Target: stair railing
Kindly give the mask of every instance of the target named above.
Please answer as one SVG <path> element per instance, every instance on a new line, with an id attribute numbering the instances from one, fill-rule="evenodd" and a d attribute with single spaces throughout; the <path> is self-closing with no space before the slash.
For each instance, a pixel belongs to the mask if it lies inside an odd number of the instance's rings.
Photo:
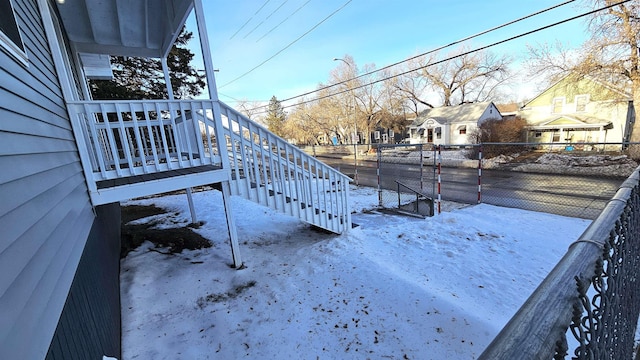
<path id="1" fill-rule="evenodd" d="M 337 233 L 341 233 L 352 226 L 348 202 L 348 195 L 350 178 L 309 155 L 250 119 L 220 101 L 222 121 L 230 164 L 232 183 L 232 192 L 277 210 L 299 218 L 307 222 Z"/>

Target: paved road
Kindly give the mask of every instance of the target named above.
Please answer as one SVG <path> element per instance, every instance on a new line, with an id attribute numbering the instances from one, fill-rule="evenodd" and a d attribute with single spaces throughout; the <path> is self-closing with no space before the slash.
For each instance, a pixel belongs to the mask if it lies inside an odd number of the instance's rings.
<path id="1" fill-rule="evenodd" d="M 541 174 L 483 169 L 482 174 L 482 202 L 497 205 L 558 214 L 567 216 L 591 219 L 595 218 L 614 194 L 624 179 L 589 176 L 576 176 L 549 174 Z M 434 184 L 436 177 L 433 167 L 401 164 L 382 163 L 380 175 L 382 188 L 397 191 L 396 179 L 415 187 L 421 187 L 425 193 L 435 196 L 436 188 Z M 441 171 L 441 196 L 443 200 L 455 201 L 467 203 L 476 203 L 478 196 L 478 170 L 470 168 L 453 168 L 443 167 Z M 358 181 L 360 185 L 376 187 L 378 180 L 375 161 L 360 161 L 358 165 Z M 319 157 L 319 159 L 353 177 L 354 166 L 352 161 L 333 158 Z"/>

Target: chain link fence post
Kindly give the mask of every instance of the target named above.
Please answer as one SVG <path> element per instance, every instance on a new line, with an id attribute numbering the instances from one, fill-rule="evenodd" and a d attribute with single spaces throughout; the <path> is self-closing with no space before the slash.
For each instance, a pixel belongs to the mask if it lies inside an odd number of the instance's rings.
<path id="1" fill-rule="evenodd" d="M 482 156 L 483 152 L 483 148 L 482 144 L 479 145 L 478 158 L 478 196 L 477 203 L 479 204 L 481 203 L 482 189 L 482 161 L 483 157 Z"/>
<path id="2" fill-rule="evenodd" d="M 424 174 L 424 162 L 423 149 L 424 145 L 422 144 L 421 143 L 419 149 L 419 153 L 420 161 L 419 159 L 420 173 L 420 180 L 419 178 L 420 184 L 420 190 L 423 190 Z"/>
<path id="3" fill-rule="evenodd" d="M 442 158 L 441 151 L 442 145 L 438 145 L 437 162 L 437 214 L 441 214 L 441 168 Z"/>
<path id="4" fill-rule="evenodd" d="M 356 186 L 360 185 L 359 184 L 358 177 L 357 155 L 358 150 L 357 147 L 357 143 L 354 143 L 354 178 Z"/>
<path id="5" fill-rule="evenodd" d="M 382 196 L 382 190 L 380 178 L 380 171 L 381 163 L 382 149 L 378 147 L 378 151 L 376 152 L 377 156 L 377 164 L 376 168 L 377 182 L 378 193 L 379 207 L 383 207 L 384 206 Z"/>

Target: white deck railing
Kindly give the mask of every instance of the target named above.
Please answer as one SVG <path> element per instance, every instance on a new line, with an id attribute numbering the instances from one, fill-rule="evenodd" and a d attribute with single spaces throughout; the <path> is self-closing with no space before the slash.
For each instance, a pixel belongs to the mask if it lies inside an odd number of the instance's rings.
<path id="1" fill-rule="evenodd" d="M 233 182 L 231 187 L 232 193 L 242 195 L 247 198 L 337 233 L 341 233 L 351 227 L 351 219 L 348 200 L 350 178 L 338 171 L 312 157 L 225 104 L 220 103 L 223 126 L 227 144 Z"/>
<path id="2" fill-rule="evenodd" d="M 86 101 L 69 103 L 69 110 L 78 122 L 84 133 L 84 141 L 87 146 L 94 180 L 98 181 L 206 165 L 222 165 L 216 140 L 214 121 L 205 121 L 201 114 L 211 112 L 214 106 L 213 101 L 179 101 L 155 100 L 153 101 Z"/>
<path id="3" fill-rule="evenodd" d="M 351 226 L 348 196 L 350 178 L 310 156 L 223 103 L 210 100 L 150 101 L 86 101 L 69 103 L 68 108 L 82 133 L 79 143 L 85 143 L 87 150 L 91 176 L 95 182 L 120 178 L 209 165 L 219 166 L 230 171 L 231 188 L 233 193 L 339 234 Z M 225 148 L 219 149 L 220 144 L 226 144 Z M 219 111 L 221 116 L 212 116 Z"/>

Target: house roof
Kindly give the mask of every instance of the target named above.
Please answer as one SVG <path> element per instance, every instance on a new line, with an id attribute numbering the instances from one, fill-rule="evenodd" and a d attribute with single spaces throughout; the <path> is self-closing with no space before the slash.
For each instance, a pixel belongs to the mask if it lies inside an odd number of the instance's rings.
<path id="1" fill-rule="evenodd" d="M 570 127 L 609 127 L 612 123 L 611 121 L 590 116 L 571 116 L 564 115 L 545 119 L 544 119 L 535 123 L 530 123 L 529 127 L 534 129 L 539 128 L 554 128 L 561 127 L 565 128 Z"/>
<path id="2" fill-rule="evenodd" d="M 57 7 L 69 40 L 78 52 L 83 53 L 161 58 L 170 50 L 193 6 L 193 0 L 69 0 L 65 1 L 57 1 Z"/>
<path id="3" fill-rule="evenodd" d="M 569 93 L 580 94 L 587 93 L 591 94 L 593 99 L 597 94 L 597 96 L 606 98 L 606 100 L 621 99 L 631 99 L 631 95 L 612 84 L 595 78 L 591 76 L 582 76 L 572 73 L 564 77 L 541 92 L 525 104 L 523 108 L 529 107 L 540 101 L 547 102 L 543 99 L 550 97 L 564 96 Z"/>
<path id="4" fill-rule="evenodd" d="M 491 102 L 482 102 L 480 103 L 467 103 L 455 106 L 450 106 L 428 109 L 422 112 L 413 122 L 411 126 L 416 127 L 420 126 L 427 120 L 432 119 L 443 125 L 445 124 L 466 123 L 477 122 L 489 106 L 496 106 Z M 501 117 L 499 113 L 496 116 Z"/>
<path id="5" fill-rule="evenodd" d="M 498 109 L 502 115 L 510 114 L 514 114 L 517 113 L 520 108 L 520 106 L 516 103 L 509 103 L 505 104 L 495 104 Z"/>

